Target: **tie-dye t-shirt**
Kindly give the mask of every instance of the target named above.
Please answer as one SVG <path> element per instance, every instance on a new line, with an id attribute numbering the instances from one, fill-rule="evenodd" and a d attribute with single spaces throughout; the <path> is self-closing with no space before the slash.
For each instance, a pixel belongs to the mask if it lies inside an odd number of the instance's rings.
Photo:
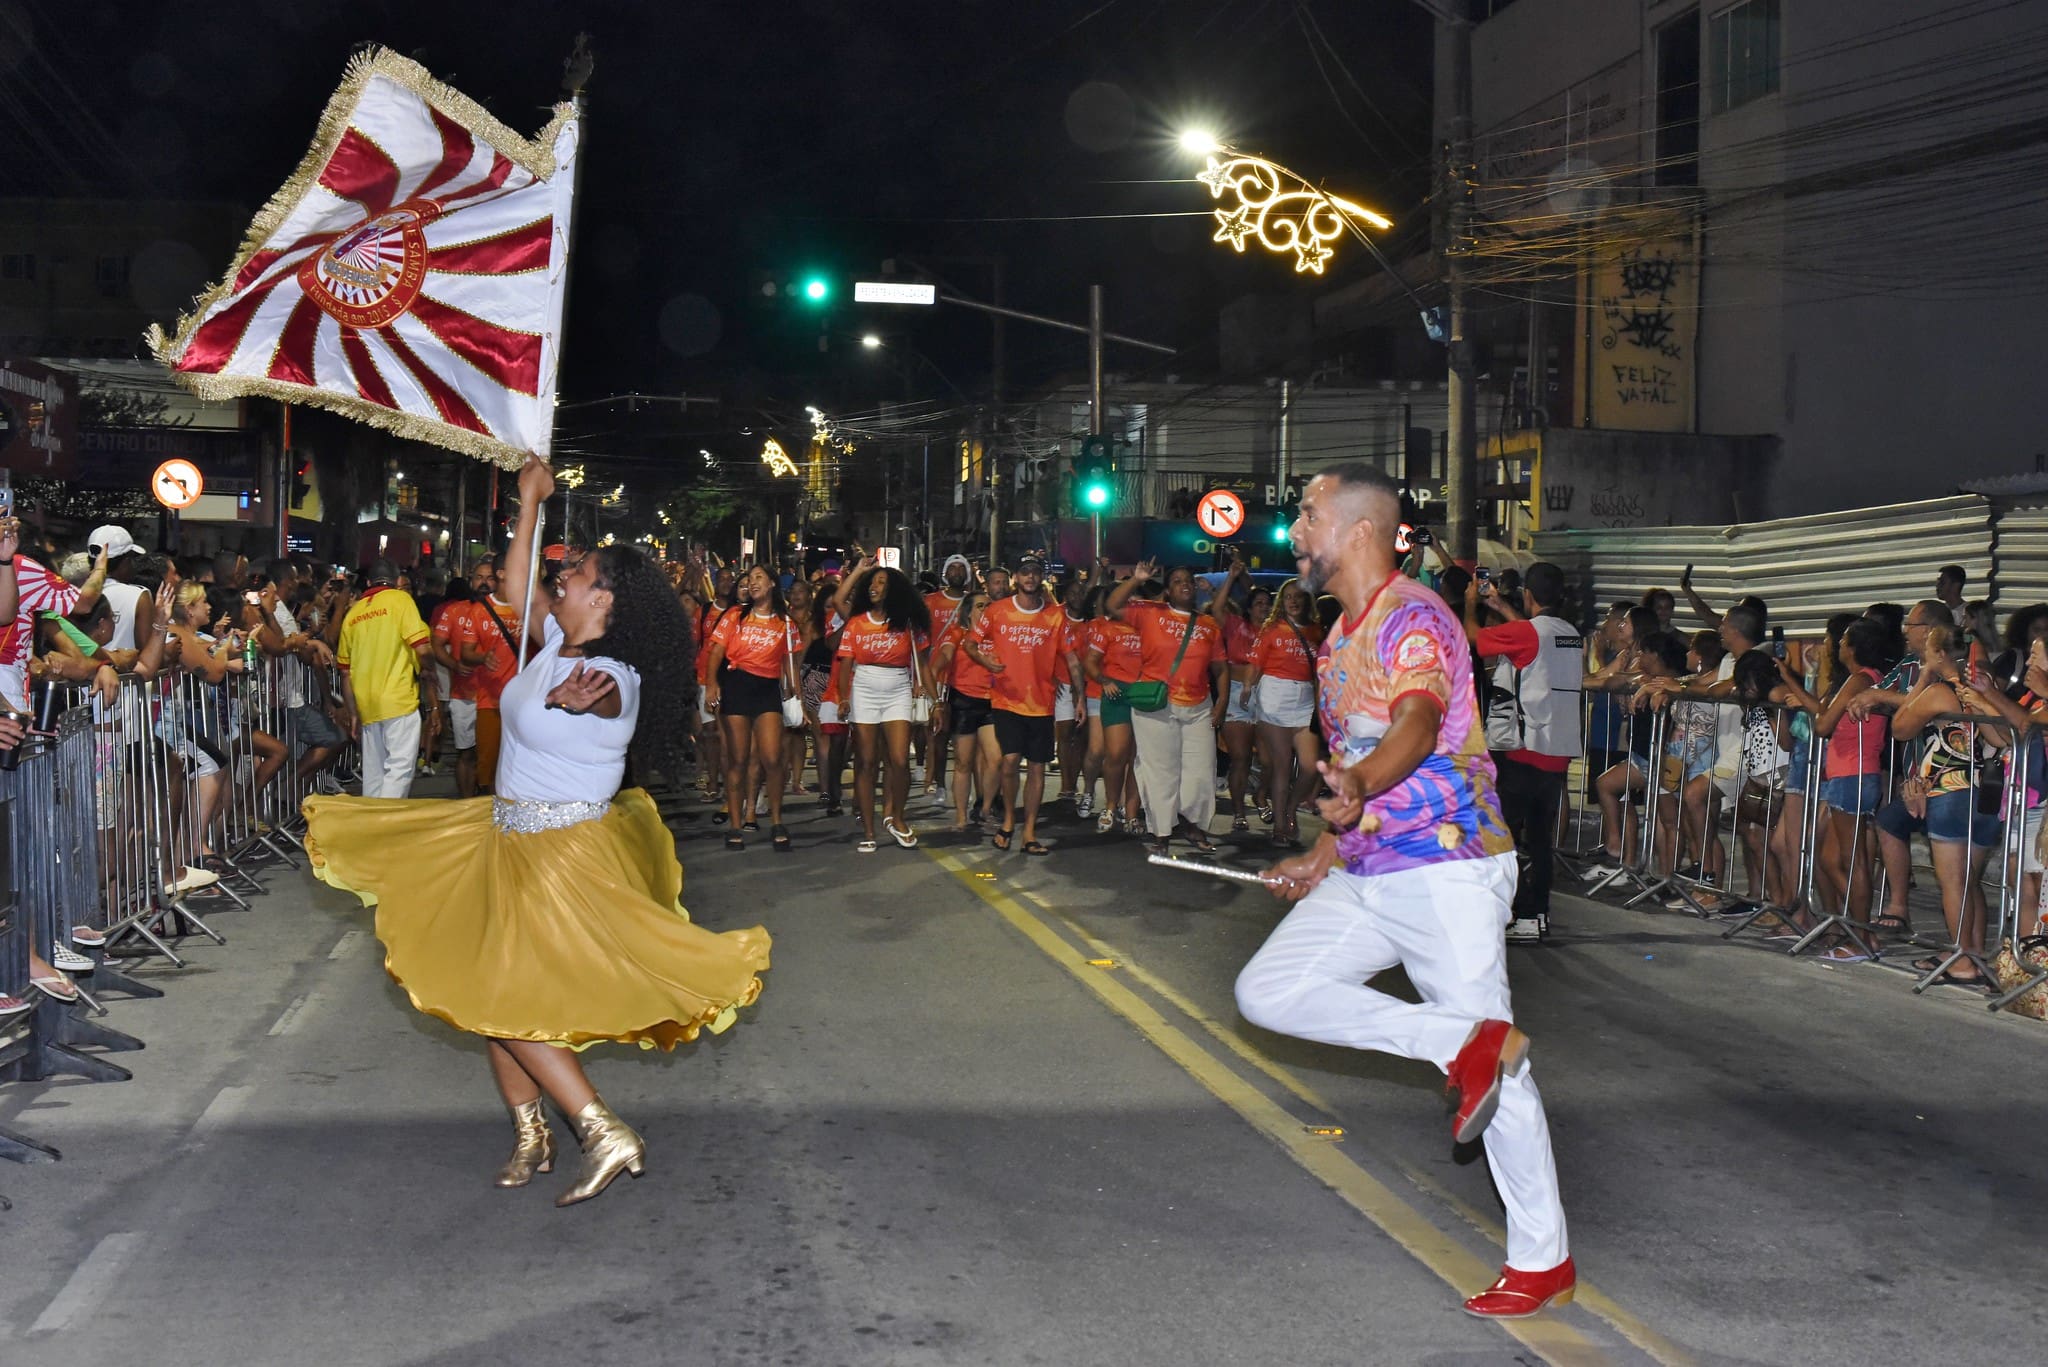
<path id="1" fill-rule="evenodd" d="M 1338 622 L 1317 657 L 1318 703 L 1334 762 L 1355 765 L 1374 749 L 1390 724 L 1393 708 L 1406 695 L 1420 692 L 1434 701 L 1443 714 L 1435 748 L 1405 780 L 1368 801 L 1358 827 L 1339 834 L 1337 854 L 1346 872 L 1363 876 L 1386 874 L 1448 861 L 1496 856 L 1515 848 L 1499 810 L 1494 767 L 1484 747 L 1484 733 L 1476 709 L 1469 650 L 1463 628 L 1440 597 L 1418 581 L 1396 573 L 1376 593 L 1359 620 Z"/>

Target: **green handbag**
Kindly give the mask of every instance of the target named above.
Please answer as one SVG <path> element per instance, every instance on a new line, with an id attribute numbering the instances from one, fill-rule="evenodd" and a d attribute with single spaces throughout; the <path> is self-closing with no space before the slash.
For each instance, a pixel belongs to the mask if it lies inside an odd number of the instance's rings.
<path id="1" fill-rule="evenodd" d="M 1169 701 L 1169 686 L 1167 681 L 1141 681 L 1122 686 L 1122 700 L 1135 711 L 1155 712 L 1166 708 Z M 1169 677 L 1178 670 L 1183 660 L 1190 640 L 1196 628 L 1196 615 L 1191 611 L 1188 615 L 1188 625 L 1168 673 Z"/>

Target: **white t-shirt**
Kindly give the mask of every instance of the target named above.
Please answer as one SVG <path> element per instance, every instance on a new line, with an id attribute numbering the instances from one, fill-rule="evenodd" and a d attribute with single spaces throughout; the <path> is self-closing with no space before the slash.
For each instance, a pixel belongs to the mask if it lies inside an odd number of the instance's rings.
<path id="1" fill-rule="evenodd" d="M 563 631 L 551 614 L 544 618 L 545 645 L 504 689 L 500 702 L 502 745 L 496 779 L 496 793 L 508 799 L 553 802 L 603 802 L 615 797 L 623 778 L 627 751 L 637 724 L 640 677 L 632 667 L 605 657 L 562 657 Z M 621 714 L 611 720 L 594 714 L 580 715 L 546 708 L 546 695 L 569 676 L 578 662 L 588 671 L 601 671 L 616 679 Z"/>
<path id="2" fill-rule="evenodd" d="M 137 650 L 140 644 L 136 635 L 137 604 L 149 594 L 141 587 L 108 578 L 104 583 L 101 595 L 108 603 L 113 616 L 112 634 L 107 647 L 111 650 Z"/>
<path id="3" fill-rule="evenodd" d="M 304 706 L 306 702 L 302 673 L 305 665 L 295 657 L 288 655 L 278 659 L 277 666 L 282 671 L 283 687 L 279 705 L 289 708 Z M 280 599 L 274 605 L 272 615 L 277 630 L 287 639 L 300 633 L 300 627 L 294 615 Z"/>

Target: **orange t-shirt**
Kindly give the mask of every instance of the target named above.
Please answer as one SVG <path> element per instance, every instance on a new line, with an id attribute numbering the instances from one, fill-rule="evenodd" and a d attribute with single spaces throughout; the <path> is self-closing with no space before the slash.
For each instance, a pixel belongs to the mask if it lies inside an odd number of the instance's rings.
<path id="1" fill-rule="evenodd" d="M 1137 629 L 1126 622 L 1103 618 L 1089 622 L 1087 649 L 1100 658 L 1099 671 L 1108 677 L 1122 683 L 1135 682 L 1140 676 L 1142 668 L 1141 642 Z M 1091 678 L 1087 683 L 1087 698 L 1101 697 L 1101 685 Z"/>
<path id="2" fill-rule="evenodd" d="M 1224 632 L 1224 641 L 1227 663 L 1233 667 L 1251 664 L 1255 656 L 1260 631 L 1240 612 L 1232 612 L 1228 618 L 1228 624 Z"/>
<path id="3" fill-rule="evenodd" d="M 1193 613 L 1193 633 L 1177 670 L 1172 665 L 1188 630 L 1191 615 L 1158 601 L 1136 600 L 1126 605 L 1126 619 L 1139 633 L 1142 662 L 1141 679 L 1167 682 L 1169 701 L 1176 704 L 1196 704 L 1211 700 L 1210 663 L 1222 658 L 1222 642 L 1212 617 Z"/>
<path id="4" fill-rule="evenodd" d="M 699 643 L 695 668 L 699 684 L 709 683 L 710 647 L 717 640 L 729 621 L 741 612 L 737 607 L 716 608 L 706 607 L 700 615 L 699 624 Z"/>
<path id="5" fill-rule="evenodd" d="M 845 625 L 837 655 L 859 665 L 909 668 L 913 662 L 913 652 L 924 648 L 925 640 L 923 636 L 908 629 L 892 630 L 885 619 L 878 619 L 871 613 L 862 613 Z"/>
<path id="6" fill-rule="evenodd" d="M 943 642 L 945 630 L 953 625 L 964 598 L 949 597 L 943 589 L 925 596 L 925 602 L 931 617 L 932 636 L 935 644 Z"/>
<path id="7" fill-rule="evenodd" d="M 749 610 L 744 616 L 734 615 L 722 622 L 713 638 L 713 644 L 723 644 L 725 662 L 733 667 L 762 678 L 780 678 L 786 661 L 791 652 L 794 628 L 786 617 L 775 615 L 764 618 Z"/>
<path id="8" fill-rule="evenodd" d="M 1268 626 L 1259 635 L 1253 659 L 1262 676 L 1307 683 L 1313 676 L 1313 653 L 1324 635 L 1319 625 L 1311 622 L 1297 629 L 1282 621 Z"/>
<path id="9" fill-rule="evenodd" d="M 951 688 L 968 697 L 985 700 L 990 697 L 993 675 L 966 651 L 965 643 L 969 633 L 956 623 L 947 629 L 939 638 L 940 649 L 949 643 L 953 646 L 953 654 L 950 661 L 948 683 Z"/>
<path id="10" fill-rule="evenodd" d="M 994 677 L 989 699 L 995 708 L 1023 716 L 1050 716 L 1054 709 L 1057 681 L 1063 672 L 1061 662 L 1071 650 L 1065 610 L 1048 602 L 1035 611 L 1023 610 L 1012 597 L 992 604 L 983 614 L 974 637 L 978 648 L 1004 666 Z"/>

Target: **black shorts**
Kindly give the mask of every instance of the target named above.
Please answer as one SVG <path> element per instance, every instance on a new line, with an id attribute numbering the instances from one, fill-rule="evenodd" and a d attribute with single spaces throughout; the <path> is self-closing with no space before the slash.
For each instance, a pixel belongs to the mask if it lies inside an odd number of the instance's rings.
<path id="1" fill-rule="evenodd" d="M 1055 724 L 1052 716 L 1027 716 L 992 708 L 991 717 L 1001 752 L 1004 756 L 1019 755 L 1029 763 L 1046 764 L 1053 760 L 1055 752 Z"/>
<path id="2" fill-rule="evenodd" d="M 981 728 L 990 723 L 992 707 L 988 698 L 970 696 L 949 687 L 947 699 L 951 733 L 958 737 L 975 737 Z"/>
<path id="3" fill-rule="evenodd" d="M 779 713 L 782 705 L 781 685 L 779 679 L 759 676 L 740 668 L 723 668 L 720 672 L 720 712 L 722 716 L 751 718 L 770 713 Z"/>

